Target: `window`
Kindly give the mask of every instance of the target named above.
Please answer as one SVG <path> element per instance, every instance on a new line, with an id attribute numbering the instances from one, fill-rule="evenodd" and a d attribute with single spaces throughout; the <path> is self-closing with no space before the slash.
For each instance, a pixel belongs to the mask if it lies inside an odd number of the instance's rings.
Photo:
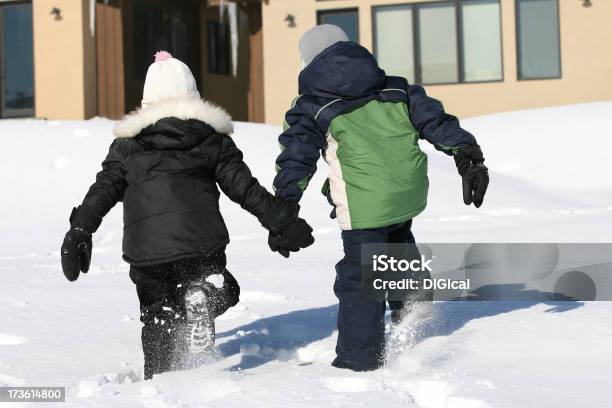
<path id="1" fill-rule="evenodd" d="M 469 0 L 461 2 L 462 42 L 464 79 L 466 82 L 502 80 L 502 61 L 500 13 L 499 1 L 487 1 Z"/>
<path id="2" fill-rule="evenodd" d="M 415 73 L 413 29 L 413 10 L 411 6 L 399 5 L 397 6 L 379 7 L 374 14 L 375 37 L 374 44 L 378 60 L 384 62 L 384 66 L 386 70 L 394 75 L 401 76 L 407 79 L 411 84 L 416 81 Z M 402 46 L 398 48 L 397 43 L 398 39 L 402 39 Z"/>
<path id="3" fill-rule="evenodd" d="M 230 71 L 230 35 L 228 25 L 217 21 L 208 21 L 207 25 L 208 53 L 208 72 L 212 74 L 229 75 Z"/>
<path id="4" fill-rule="evenodd" d="M 559 18 L 558 0 L 517 0 L 517 29 L 518 67 L 519 79 L 536 79 L 559 78 L 561 74 L 560 49 Z"/>
<path id="5" fill-rule="evenodd" d="M 454 4 L 442 4 L 423 5 L 417 8 L 418 22 L 418 32 L 420 55 L 420 66 L 421 82 L 430 84 L 458 82 L 459 78 L 458 66 L 456 12 Z"/>
<path id="6" fill-rule="evenodd" d="M 9 117 L 30 116 L 34 115 L 34 77 L 32 15 L 32 5 L 27 3 L 10 3 L 0 6 L 0 117 Z"/>
<path id="7" fill-rule="evenodd" d="M 389 6 L 377 6 L 373 8 L 374 42 L 375 54 L 382 68 L 392 75 L 404 76 L 411 83 L 434 84 L 473 82 L 502 80 L 501 22 L 499 0 L 454 0 Z"/>
<path id="8" fill-rule="evenodd" d="M 319 11 L 317 16 L 318 24 L 331 24 L 336 25 L 343 29 L 351 41 L 358 43 L 359 39 L 358 9 L 344 9 L 340 10 L 331 10 Z"/>

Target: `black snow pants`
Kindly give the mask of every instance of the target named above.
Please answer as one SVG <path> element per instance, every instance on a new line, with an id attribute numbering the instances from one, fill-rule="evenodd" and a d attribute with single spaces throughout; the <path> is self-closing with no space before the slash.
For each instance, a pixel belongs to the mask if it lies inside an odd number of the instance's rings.
<path id="1" fill-rule="evenodd" d="M 361 230 L 350 230 L 342 231 L 342 237 L 345 257 L 336 264 L 336 278 L 334 286 L 334 291 L 339 301 L 338 324 L 338 336 L 336 350 L 337 356 L 332 365 L 339 368 L 347 368 L 356 371 L 364 371 L 373 370 L 380 367 L 384 361 L 385 331 L 384 317 L 386 309 L 386 302 L 377 301 L 369 299 L 362 294 L 361 281 L 361 244 L 370 243 L 414 243 L 415 239 L 411 231 L 412 219 L 406 222 L 381 228 Z M 403 302 L 389 302 L 390 310 L 397 310 L 403 308 Z"/>
<path id="2" fill-rule="evenodd" d="M 145 379 L 150 379 L 155 374 L 182 369 L 183 356 L 187 349 L 187 340 L 183 330 L 186 318 L 184 296 L 187 289 L 191 284 L 204 284 L 211 313 L 214 319 L 238 303 L 240 290 L 238 283 L 226 268 L 226 258 L 223 251 L 213 255 L 176 261 L 170 263 L 141 267 L 131 266 L 130 277 L 135 284 L 140 303 L 140 319 L 144 325 L 142 331 L 142 346 L 144 354 L 144 365 Z M 223 276 L 223 286 L 219 288 L 205 280 L 211 276 L 219 274 Z M 208 280 L 214 282 L 214 277 Z"/>

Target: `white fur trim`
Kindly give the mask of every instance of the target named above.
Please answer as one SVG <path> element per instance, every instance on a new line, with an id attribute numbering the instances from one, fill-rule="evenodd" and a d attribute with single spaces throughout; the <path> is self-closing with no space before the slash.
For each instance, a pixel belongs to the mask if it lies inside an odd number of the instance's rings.
<path id="1" fill-rule="evenodd" d="M 219 133 L 230 135 L 233 131 L 233 126 L 231 117 L 226 111 L 209 102 L 203 100 L 198 97 L 177 97 L 146 105 L 136 110 L 125 116 L 122 120 L 118 122 L 114 129 L 114 133 L 117 138 L 130 138 L 134 137 L 147 127 L 156 123 L 163 118 L 174 117 L 183 120 L 194 119 L 199 120 L 208 124 Z"/>

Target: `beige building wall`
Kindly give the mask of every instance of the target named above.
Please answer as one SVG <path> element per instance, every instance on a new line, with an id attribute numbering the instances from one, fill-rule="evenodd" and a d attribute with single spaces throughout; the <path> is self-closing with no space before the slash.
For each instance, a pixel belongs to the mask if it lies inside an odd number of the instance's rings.
<path id="1" fill-rule="evenodd" d="M 89 0 L 84 0 L 32 0 L 33 26 L 35 85 L 35 114 L 37 118 L 60 119 L 80 119 L 92 117 L 96 112 L 96 92 L 95 39 L 91 36 L 89 22 Z M 61 19 L 57 19 L 49 13 L 55 7 L 61 8 Z"/>
<path id="2" fill-rule="evenodd" d="M 441 100 L 449 112 L 465 117 L 505 111 L 612 99 L 612 25 L 609 20 L 612 15 L 612 0 L 593 1 L 593 7 L 584 8 L 580 0 L 559 0 L 560 9 L 561 35 L 562 79 L 518 81 L 517 76 L 517 65 L 515 7 L 515 0 L 501 0 L 504 82 L 472 84 L 432 85 L 426 87 L 429 94 Z M 286 110 L 297 93 L 297 78 L 300 66 L 298 42 L 301 35 L 316 23 L 316 10 L 350 8 L 359 7 L 360 43 L 372 51 L 372 6 L 413 3 L 426 0 L 339 0 L 327 1 L 305 0 L 269 0 L 263 7 L 266 123 L 281 124 Z M 284 20 L 288 14 L 295 16 L 296 27 L 291 29 Z"/>

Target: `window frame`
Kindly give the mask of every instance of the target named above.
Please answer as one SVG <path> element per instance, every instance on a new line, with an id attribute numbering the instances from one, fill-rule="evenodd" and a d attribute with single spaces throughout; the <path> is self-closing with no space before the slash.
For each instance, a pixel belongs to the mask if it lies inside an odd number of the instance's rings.
<path id="1" fill-rule="evenodd" d="M 522 60 L 521 56 L 520 31 L 520 16 L 519 9 L 521 0 L 515 0 L 515 25 L 516 57 L 517 80 L 520 81 L 556 80 L 562 79 L 563 75 L 562 53 L 561 40 L 560 1 L 559 0 L 555 0 L 557 5 L 557 23 L 558 39 L 557 43 L 559 59 L 558 57 L 559 74 L 558 76 L 536 77 L 523 77 L 521 71 L 521 64 Z"/>
<path id="2" fill-rule="evenodd" d="M 456 85 L 488 83 L 504 82 L 505 78 L 503 40 L 503 19 L 501 5 L 501 0 L 496 0 L 499 7 L 500 46 L 501 68 L 501 76 L 499 79 L 470 81 L 465 81 L 465 61 L 463 35 L 463 20 L 461 12 L 461 6 L 464 0 L 436 0 L 423 2 L 373 5 L 371 9 L 373 44 L 372 46 L 374 55 L 377 55 L 376 45 L 377 39 L 376 11 L 380 9 L 401 6 L 409 7 L 412 11 L 412 15 L 414 60 L 415 84 L 428 86 L 449 85 Z M 419 29 L 420 29 L 419 9 L 434 5 L 441 5 L 443 4 L 451 5 L 455 7 L 457 63 L 457 74 L 458 81 L 430 83 L 422 83 L 421 56 L 421 45 Z"/>
<path id="3" fill-rule="evenodd" d="M 359 7 L 345 7 L 343 8 L 322 9 L 316 10 L 316 17 L 317 25 L 321 24 L 321 16 L 325 14 L 337 13 L 342 12 L 354 12 L 356 15 L 357 39 L 357 43 L 360 43 L 361 36 L 360 33 L 360 18 Z"/>

